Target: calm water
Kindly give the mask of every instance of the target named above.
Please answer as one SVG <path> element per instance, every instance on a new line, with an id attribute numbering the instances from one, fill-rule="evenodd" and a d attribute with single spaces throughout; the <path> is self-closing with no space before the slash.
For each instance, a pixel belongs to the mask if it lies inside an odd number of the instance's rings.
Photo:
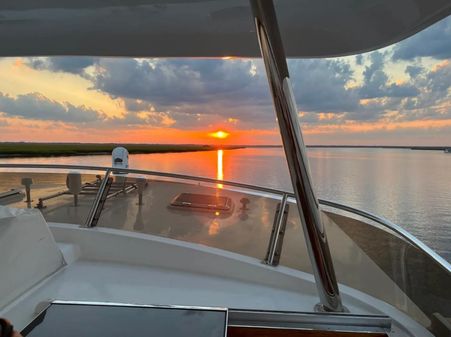
<path id="1" fill-rule="evenodd" d="M 318 197 L 335 201 L 376 213 L 404 227 L 451 262 L 451 155 L 438 151 L 418 151 L 394 149 L 309 149 L 308 153 L 312 174 Z M 288 190 L 292 190 L 282 148 L 273 149 L 247 149 L 170 154 L 147 154 L 130 156 L 130 168 L 136 168 L 203 176 L 247 183 Z M 75 157 L 11 159 L 2 159 L 1 162 L 102 165 L 111 166 L 110 156 L 81 156 Z"/>

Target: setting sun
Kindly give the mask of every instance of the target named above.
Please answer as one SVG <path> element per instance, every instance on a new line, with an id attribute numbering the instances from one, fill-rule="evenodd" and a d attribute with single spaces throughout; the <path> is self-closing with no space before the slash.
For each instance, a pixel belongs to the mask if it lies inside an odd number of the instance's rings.
<path id="1" fill-rule="evenodd" d="M 227 138 L 230 134 L 227 132 L 223 131 L 219 130 L 221 131 L 217 131 L 215 132 L 209 133 L 209 136 L 215 138 L 219 139 L 223 139 Z"/>

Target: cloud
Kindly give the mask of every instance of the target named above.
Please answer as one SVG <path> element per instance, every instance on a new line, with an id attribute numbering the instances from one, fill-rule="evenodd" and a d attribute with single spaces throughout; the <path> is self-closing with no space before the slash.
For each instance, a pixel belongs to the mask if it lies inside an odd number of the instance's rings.
<path id="1" fill-rule="evenodd" d="M 96 60 L 88 73 L 81 75 L 92 82 L 92 88 L 110 96 L 124 107 L 123 116 L 103 120 L 105 127 L 117 125 L 140 126 L 159 126 L 183 128 L 201 128 L 225 125 L 242 128 L 274 129 L 276 121 L 262 60 L 134 59 L 101 58 Z M 289 67 L 292 77 L 293 89 L 303 124 L 337 124 L 346 120 L 375 121 L 393 116 L 393 111 L 398 111 L 397 119 L 408 119 L 414 116 L 424 118 L 440 112 L 433 107 L 444 102 L 449 86 L 449 78 L 446 65 L 428 71 L 421 63 L 406 66 L 405 71 L 410 80 L 400 83 L 393 82 L 385 69 L 390 52 L 374 52 L 361 57 L 362 81 L 356 86 L 356 68 L 352 68 L 348 58 L 332 59 L 289 60 Z M 45 64 L 58 64 L 46 60 Z M 442 112 L 438 118 L 444 118 Z"/>
<path id="2" fill-rule="evenodd" d="M 415 97 L 407 98 L 399 108 L 400 112 L 405 119 L 413 120 L 416 119 L 428 119 L 432 118 L 437 119 L 451 119 L 451 64 L 448 60 L 443 62 L 428 72 L 423 71 L 418 75 L 414 79 L 417 86 L 421 88 L 420 94 Z"/>
<path id="3" fill-rule="evenodd" d="M 448 17 L 433 25 L 427 29 L 395 45 L 393 55 L 393 61 L 404 60 L 412 60 L 419 57 L 431 57 L 440 60 L 451 58 L 451 17 Z"/>
<path id="4" fill-rule="evenodd" d="M 448 95 L 451 84 L 451 61 L 445 61 L 438 65 L 431 71 L 426 75 L 427 84 L 427 88 L 432 92 L 441 96 Z"/>
<path id="5" fill-rule="evenodd" d="M 409 97 L 416 96 L 419 92 L 417 88 L 410 84 L 403 84 L 389 83 L 389 76 L 384 72 L 384 67 L 387 56 L 377 50 L 369 55 L 370 63 L 365 69 L 363 73 L 364 82 L 359 91 L 360 98 L 367 99 L 383 97 Z"/>
<path id="6" fill-rule="evenodd" d="M 244 127 L 275 128 L 276 124 L 274 111 L 262 60 L 176 59 L 102 59 L 96 66 L 90 77 L 93 84 L 93 88 L 109 95 L 114 99 L 122 99 L 130 112 L 148 109 L 165 112 L 175 121 L 174 126 L 181 127 L 196 127 L 233 121 L 233 125 Z M 314 112 L 340 112 L 354 110 L 358 107 L 359 98 L 354 90 L 345 87 L 352 78 L 353 73 L 348 63 L 342 60 L 290 60 L 289 63 L 294 91 L 300 110 Z"/>
<path id="7" fill-rule="evenodd" d="M 359 54 L 355 56 L 355 61 L 357 65 L 362 65 L 363 63 L 363 55 L 361 54 Z"/>
<path id="8" fill-rule="evenodd" d="M 88 66 L 92 66 L 98 62 L 99 58 L 93 57 L 82 57 L 60 56 L 53 57 L 40 57 L 28 58 L 25 63 L 32 68 L 39 70 L 47 70 L 55 72 L 64 72 L 76 74 L 83 74 Z"/>
<path id="9" fill-rule="evenodd" d="M 176 122 L 173 126 L 193 128 L 222 123 L 232 120 L 234 125 L 247 126 L 254 125 L 271 128 L 275 126 L 275 115 L 273 110 L 267 82 L 261 61 L 249 60 L 191 59 L 103 59 L 95 67 L 89 78 L 93 84 L 92 88 L 108 95 L 114 99 L 123 100 L 125 107 L 129 112 L 147 110 L 163 112 Z"/>
<path id="10" fill-rule="evenodd" d="M 0 92 L 0 111 L 9 116 L 17 116 L 30 119 L 49 120 L 76 123 L 86 123 L 98 121 L 103 119 L 104 115 L 100 112 L 82 105 L 83 106 L 75 106 L 67 102 L 61 103 L 49 99 L 38 93 L 32 93 L 21 95 L 14 97 L 4 94 Z"/>
<path id="11" fill-rule="evenodd" d="M 151 102 L 160 109 L 169 106 L 176 106 L 188 104 L 200 104 L 208 102 L 222 100 L 235 97 L 245 104 L 249 100 L 254 100 L 264 97 L 251 85 L 253 77 L 251 73 L 253 66 L 253 61 L 249 60 L 241 61 L 220 60 L 172 59 L 162 59 L 158 60 L 146 59 L 139 60 L 135 59 L 102 59 L 90 79 L 93 83 L 93 88 L 108 94 L 114 98 L 120 97 Z"/>
<path id="12" fill-rule="evenodd" d="M 311 59 L 307 60 L 289 60 L 289 68 L 292 75 L 293 90 L 300 110 L 314 112 L 336 112 L 353 111 L 358 107 L 359 97 L 354 89 L 349 89 L 345 86 L 353 79 L 353 71 L 348 63 L 341 59 L 336 60 L 326 59 Z"/>
<path id="13" fill-rule="evenodd" d="M 57 72 L 66 72 L 79 75 L 92 82 L 90 90 L 96 90 L 116 101 L 123 109 L 123 116 L 103 119 L 105 127 L 116 125 L 155 126 L 198 129 L 226 125 L 242 129 L 250 128 L 271 129 L 276 128 L 276 118 L 262 60 L 236 59 L 152 59 L 77 57 L 51 57 L 47 58 L 30 58 L 27 62 L 30 67 Z M 437 66 L 439 59 L 450 58 L 451 22 L 448 18 L 409 39 L 380 51 L 345 58 L 288 60 L 293 90 L 300 114 L 301 123 L 309 125 L 335 125 L 349 121 L 394 121 L 435 118 L 439 119 L 450 118 L 450 65 L 446 59 Z M 58 103 L 68 109 L 68 103 Z M 425 56 L 435 59 L 423 60 Z"/>
<path id="14" fill-rule="evenodd" d="M 375 97 L 363 100 L 361 106 L 357 112 L 347 114 L 346 118 L 352 120 L 370 120 L 374 121 L 383 120 L 387 122 L 435 120 L 451 119 L 451 64 L 447 60 L 430 69 L 420 67 L 413 69 L 414 77 L 411 76 L 407 86 L 414 87 L 417 91 L 415 95 L 410 95 L 408 92 L 401 96 L 401 90 L 398 95 L 385 96 Z M 390 89 L 390 86 L 385 86 L 381 91 L 385 92 Z"/>
<path id="15" fill-rule="evenodd" d="M 115 117 L 108 117 L 102 112 L 83 106 L 76 106 L 67 102 L 59 102 L 49 99 L 41 94 L 37 93 L 31 93 L 14 97 L 0 92 L 0 117 L 10 118 L 13 117 L 30 120 L 59 122 L 78 125 L 82 124 L 87 125 L 96 125 L 96 128 L 109 128 L 121 126 L 152 127 L 170 127 L 176 122 L 168 113 L 155 111 L 152 109 L 146 109 L 148 105 L 143 105 L 141 109 L 134 111 L 126 111 L 123 116 Z M 0 125 L 4 124 L 0 120 Z"/>
<path id="16" fill-rule="evenodd" d="M 149 109 L 156 111 L 164 111 L 174 122 L 174 127 L 195 128 L 218 124 L 226 125 L 230 123 L 241 128 L 254 127 L 272 129 L 277 125 L 262 60 L 139 60 L 121 59 L 119 60 L 101 60 L 91 78 L 95 89 L 108 94 L 115 99 L 123 99 L 126 107 L 130 111 Z M 352 79 L 353 73 L 348 63 L 342 60 L 290 60 L 289 65 L 296 98 L 299 103 L 299 110 L 316 113 L 324 111 L 338 113 L 358 109 L 359 98 L 355 90 L 346 88 L 346 84 Z M 319 120 L 318 116 L 310 115 L 308 121 Z"/>
<path id="17" fill-rule="evenodd" d="M 170 127 L 175 124 L 175 120 L 171 118 L 171 116 L 164 112 L 144 111 L 140 112 L 128 112 L 121 117 L 114 117 L 107 120 L 103 123 L 103 127 L 108 126 L 122 126 L 147 127 Z"/>
<path id="18" fill-rule="evenodd" d="M 424 71 L 424 68 L 420 66 L 413 65 L 410 65 L 406 66 L 405 72 L 413 79 L 419 75 L 420 73 Z"/>
<path id="19" fill-rule="evenodd" d="M 128 111 L 134 112 L 145 111 L 153 111 L 155 110 L 153 106 L 148 102 L 140 99 L 135 99 L 123 98 L 123 102 L 125 107 Z"/>

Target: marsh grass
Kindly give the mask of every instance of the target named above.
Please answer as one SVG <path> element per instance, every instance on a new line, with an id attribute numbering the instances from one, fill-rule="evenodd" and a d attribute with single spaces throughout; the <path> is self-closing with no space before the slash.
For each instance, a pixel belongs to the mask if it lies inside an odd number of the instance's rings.
<path id="1" fill-rule="evenodd" d="M 120 146 L 126 147 L 130 154 L 163 153 L 176 152 L 209 151 L 219 149 L 230 149 L 241 148 L 237 146 L 196 145 L 194 144 L 124 144 L 102 143 L 0 143 L 0 157 L 40 157 L 63 156 L 75 156 L 101 154 L 110 154 L 115 147 Z"/>

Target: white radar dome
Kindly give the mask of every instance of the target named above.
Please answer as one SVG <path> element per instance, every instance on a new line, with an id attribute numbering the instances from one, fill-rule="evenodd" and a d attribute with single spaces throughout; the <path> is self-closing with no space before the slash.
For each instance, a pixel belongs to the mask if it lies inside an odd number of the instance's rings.
<path id="1" fill-rule="evenodd" d="M 127 169 L 129 166 L 129 153 L 127 149 L 123 147 L 117 147 L 113 149 L 112 154 L 112 167 L 114 168 L 118 168 Z"/>

